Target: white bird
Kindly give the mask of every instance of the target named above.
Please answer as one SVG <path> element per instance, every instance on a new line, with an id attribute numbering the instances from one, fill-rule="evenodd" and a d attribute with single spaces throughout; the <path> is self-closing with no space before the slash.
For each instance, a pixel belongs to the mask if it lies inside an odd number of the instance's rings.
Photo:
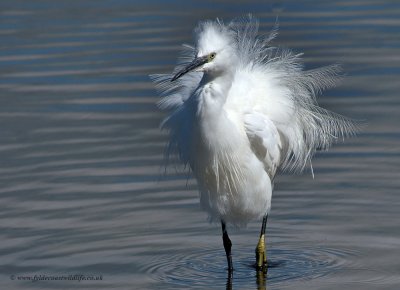
<path id="1" fill-rule="evenodd" d="M 159 103 L 160 108 L 171 112 L 161 125 L 170 132 L 166 152 L 167 159 L 173 156 L 193 172 L 199 186 L 201 206 L 209 215 L 211 221 L 221 221 L 223 241 L 230 273 L 233 269 L 231 251 L 232 244 L 227 233 L 226 223 L 241 227 L 254 219 L 263 219 L 261 232 L 256 250 L 256 269 L 266 269 L 265 232 L 267 217 L 270 210 L 275 173 L 287 170 L 301 172 L 309 164 L 316 150 L 325 149 L 338 139 L 355 133 L 357 127 L 353 121 L 317 106 L 316 96 L 321 90 L 333 86 L 338 78 L 339 66 L 335 65 L 304 71 L 300 54 L 294 54 L 289 50 L 270 46 L 277 33 L 277 24 L 267 37 L 258 34 L 258 21 L 250 15 L 244 18 L 225 24 L 221 20 L 201 22 L 195 30 L 196 46 L 184 45 L 185 52 L 173 74 L 159 74 L 151 76 L 163 97 Z"/>

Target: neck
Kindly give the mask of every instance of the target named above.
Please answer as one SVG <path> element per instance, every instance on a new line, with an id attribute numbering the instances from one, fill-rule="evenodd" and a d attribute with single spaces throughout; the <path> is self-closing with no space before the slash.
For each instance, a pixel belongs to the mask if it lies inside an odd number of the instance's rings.
<path id="1" fill-rule="evenodd" d="M 199 132 L 203 142 L 210 148 L 214 148 L 227 147 L 224 145 L 222 146 L 220 142 L 226 142 L 224 138 L 220 138 L 224 133 L 230 130 L 231 124 L 224 109 L 224 105 L 228 96 L 232 83 L 234 77 L 234 73 L 225 72 L 217 75 L 215 74 L 205 73 L 201 82 L 198 92 L 198 99 L 197 116 Z"/>
<path id="2" fill-rule="evenodd" d="M 231 87 L 233 79 L 233 72 L 225 72 L 217 74 L 216 73 L 206 72 L 204 75 L 200 85 L 199 96 L 198 95 L 199 105 L 198 112 L 201 117 L 209 120 L 219 118 L 223 115 L 223 107 L 225 103 Z"/>
<path id="3" fill-rule="evenodd" d="M 204 85 L 210 84 L 214 84 L 218 85 L 220 90 L 223 92 L 227 93 L 231 87 L 234 75 L 234 72 L 227 70 L 228 71 L 218 72 L 219 73 L 213 72 L 205 72 L 201 82 L 201 85 L 206 86 Z"/>
<path id="4" fill-rule="evenodd" d="M 227 70 L 226 71 L 220 72 L 205 72 L 202 81 L 203 85 L 204 85 L 211 82 L 217 82 L 222 85 L 225 84 L 229 86 L 229 89 L 232 83 L 233 75 L 234 75 L 233 71 Z"/>

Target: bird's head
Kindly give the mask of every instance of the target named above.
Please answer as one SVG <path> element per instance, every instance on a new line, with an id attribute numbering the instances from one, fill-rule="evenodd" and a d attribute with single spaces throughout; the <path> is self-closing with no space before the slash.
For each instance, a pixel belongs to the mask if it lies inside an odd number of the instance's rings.
<path id="1" fill-rule="evenodd" d="M 196 44 L 196 49 L 197 53 L 194 59 L 190 63 L 186 65 L 179 71 L 175 75 L 171 80 L 172 82 L 185 74 L 192 71 L 199 71 L 212 76 L 217 76 L 226 72 L 232 68 L 234 63 L 236 60 L 236 54 L 230 31 L 224 26 L 217 22 L 206 22 L 199 25 L 199 27 L 195 30 Z"/>

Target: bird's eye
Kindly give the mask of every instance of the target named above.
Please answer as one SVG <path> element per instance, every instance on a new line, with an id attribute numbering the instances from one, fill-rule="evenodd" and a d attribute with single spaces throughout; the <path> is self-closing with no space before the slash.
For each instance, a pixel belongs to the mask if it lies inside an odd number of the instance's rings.
<path id="1" fill-rule="evenodd" d="M 216 54 L 214 51 L 212 54 L 211 52 L 208 56 L 208 60 L 209 62 L 213 60 L 216 56 Z"/>

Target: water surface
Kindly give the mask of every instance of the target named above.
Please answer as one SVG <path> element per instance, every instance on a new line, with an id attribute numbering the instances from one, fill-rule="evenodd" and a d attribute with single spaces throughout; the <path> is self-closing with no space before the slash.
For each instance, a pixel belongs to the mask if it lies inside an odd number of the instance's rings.
<path id="1" fill-rule="evenodd" d="M 5 289 L 226 289 L 255 289 L 398 289 L 400 282 L 400 197 L 400 128 L 400 82 L 400 4 L 396 1 L 361 0 L 356 1 L 256 1 L 9 1 L 0 2 L 0 120 L 2 127 L 0 138 L 0 284 Z M 219 225 L 210 225 L 199 207 L 195 180 L 176 172 L 162 178 L 162 154 L 166 135 L 158 130 L 158 125 L 164 115 L 154 106 L 158 98 L 147 74 L 172 71 L 181 43 L 191 42 L 191 31 L 198 20 L 219 17 L 227 19 L 240 16 L 249 12 L 260 18 L 262 32 L 269 31 L 278 14 L 280 23 L 280 35 L 275 43 L 303 52 L 308 68 L 341 62 L 347 75 L 340 87 L 327 92 L 319 99 L 322 106 L 354 118 L 367 120 L 368 125 L 359 136 L 318 155 L 313 163 L 315 180 L 308 171 L 302 176 L 282 175 L 277 180 L 267 231 L 268 254 L 271 264 L 267 278 L 258 276 L 252 267 L 260 223 L 256 221 L 243 230 L 230 229 L 236 273 L 231 281 L 227 281 L 226 264 Z M 101 281 L 22 281 L 17 278 L 39 275 L 56 276 L 76 275 L 103 276 Z"/>

